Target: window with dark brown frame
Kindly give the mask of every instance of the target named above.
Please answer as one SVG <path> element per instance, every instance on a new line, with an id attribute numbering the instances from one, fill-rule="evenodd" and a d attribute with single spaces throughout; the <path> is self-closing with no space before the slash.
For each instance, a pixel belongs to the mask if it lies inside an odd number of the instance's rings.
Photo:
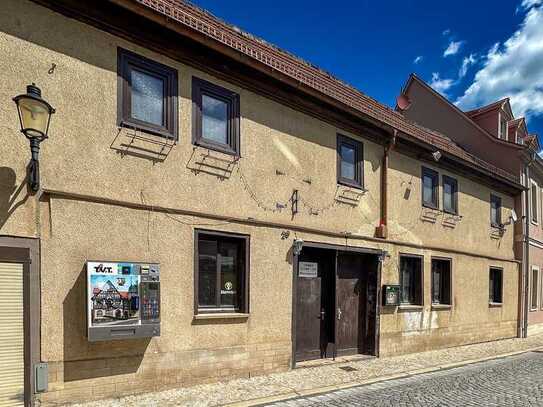
<path id="1" fill-rule="evenodd" d="M 490 221 L 492 226 L 495 227 L 500 227 L 501 225 L 501 198 L 495 195 L 491 194 L 490 199 Z"/>
<path id="2" fill-rule="evenodd" d="M 405 305 L 423 305 L 423 257 L 414 255 L 400 255 L 400 281 L 401 303 Z"/>
<path id="3" fill-rule="evenodd" d="M 239 156 L 240 152 L 240 142 L 239 125 L 240 117 L 239 94 L 198 78 L 193 77 L 192 84 L 193 118 L 193 144 L 232 155 Z"/>
<path id="4" fill-rule="evenodd" d="M 227 312 L 248 313 L 249 241 L 249 236 L 243 235 L 197 230 L 195 234 L 195 313 Z"/>
<path id="5" fill-rule="evenodd" d="M 432 274 L 432 304 L 445 305 L 451 305 L 451 291 L 452 286 L 451 275 L 451 259 L 432 258 L 431 262 Z"/>
<path id="6" fill-rule="evenodd" d="M 531 185 L 530 193 L 531 203 L 531 220 L 532 222 L 537 224 L 538 222 L 538 203 L 539 199 L 538 188 L 536 183 L 532 182 Z"/>
<path id="7" fill-rule="evenodd" d="M 178 125 L 177 95 L 178 81 L 176 70 L 121 48 L 118 48 L 118 125 L 136 128 L 140 130 L 172 139 L 177 139 Z"/>
<path id="8" fill-rule="evenodd" d="M 503 271 L 501 268 L 491 267 L 489 271 L 489 303 L 494 304 L 502 304 L 503 280 Z"/>
<path id="9" fill-rule="evenodd" d="M 438 192 L 439 177 L 437 172 L 431 169 L 422 166 L 422 205 L 434 209 L 439 209 Z"/>
<path id="10" fill-rule="evenodd" d="M 345 136 L 337 134 L 337 182 L 340 184 L 357 188 L 363 188 L 363 145 L 361 142 Z"/>
<path id="11" fill-rule="evenodd" d="M 442 176 L 443 190 L 443 211 L 452 214 L 458 214 L 458 184 L 457 180 L 448 176 L 444 175 Z"/>

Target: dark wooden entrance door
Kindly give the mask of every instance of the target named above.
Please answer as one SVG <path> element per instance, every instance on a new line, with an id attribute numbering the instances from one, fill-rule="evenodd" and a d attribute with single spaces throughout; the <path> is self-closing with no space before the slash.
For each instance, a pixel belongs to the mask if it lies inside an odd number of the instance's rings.
<path id="1" fill-rule="evenodd" d="M 296 278 L 296 287 L 297 291 L 296 300 L 296 361 L 314 359 L 326 356 L 328 343 L 333 342 L 334 294 L 334 251 L 305 248 L 299 258 L 298 271 Z M 315 277 L 311 275 L 311 268 L 317 268 Z"/>
<path id="2" fill-rule="evenodd" d="M 367 309 L 366 295 L 367 289 L 367 275 L 364 271 L 364 256 L 357 254 L 343 252 L 339 252 L 337 258 L 336 297 L 336 351 L 338 356 L 364 353 L 365 348 L 364 343 Z"/>

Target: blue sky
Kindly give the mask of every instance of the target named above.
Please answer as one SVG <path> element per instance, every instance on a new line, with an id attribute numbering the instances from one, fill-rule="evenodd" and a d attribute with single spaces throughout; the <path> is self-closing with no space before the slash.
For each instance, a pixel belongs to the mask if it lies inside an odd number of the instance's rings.
<path id="1" fill-rule="evenodd" d="M 437 2 L 433 1 L 391 1 L 347 0 L 339 2 L 300 0 L 251 1 L 243 0 L 194 0 L 195 4 L 206 9 L 220 18 L 258 36 L 319 66 L 383 103 L 393 106 L 396 97 L 409 74 L 413 71 L 461 107 L 466 109 L 492 102 L 504 96 L 510 96 L 515 115 L 528 117 L 528 130 L 543 135 L 543 11 L 542 0 Z"/>

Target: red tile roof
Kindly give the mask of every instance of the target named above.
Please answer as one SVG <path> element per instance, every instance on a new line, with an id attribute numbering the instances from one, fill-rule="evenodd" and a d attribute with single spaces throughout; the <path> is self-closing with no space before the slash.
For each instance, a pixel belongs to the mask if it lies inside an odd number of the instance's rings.
<path id="1" fill-rule="evenodd" d="M 330 74 L 258 38 L 220 20 L 200 8 L 180 0 L 133 0 L 176 22 L 220 43 L 224 46 L 232 49 L 253 59 L 290 78 L 367 116 L 402 132 L 401 136 L 418 140 L 457 157 L 477 167 L 485 172 L 518 184 L 519 178 L 468 153 L 453 142 L 437 132 L 423 128 L 408 120 L 399 113 L 380 103 L 351 86 L 334 77 Z"/>

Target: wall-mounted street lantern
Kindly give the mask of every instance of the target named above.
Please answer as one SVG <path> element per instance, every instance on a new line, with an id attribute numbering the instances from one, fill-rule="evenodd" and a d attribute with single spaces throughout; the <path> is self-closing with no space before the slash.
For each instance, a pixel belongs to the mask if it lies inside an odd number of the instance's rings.
<path id="1" fill-rule="evenodd" d="M 51 115 L 55 113 L 55 109 L 46 101 L 41 96 L 41 91 L 34 83 L 27 86 L 27 93 L 14 97 L 13 100 L 17 106 L 21 127 L 21 131 L 30 142 L 31 158 L 28 169 L 28 182 L 31 190 L 35 192 L 39 190 L 40 181 L 39 180 L 39 144 L 48 137 L 48 132 Z"/>

